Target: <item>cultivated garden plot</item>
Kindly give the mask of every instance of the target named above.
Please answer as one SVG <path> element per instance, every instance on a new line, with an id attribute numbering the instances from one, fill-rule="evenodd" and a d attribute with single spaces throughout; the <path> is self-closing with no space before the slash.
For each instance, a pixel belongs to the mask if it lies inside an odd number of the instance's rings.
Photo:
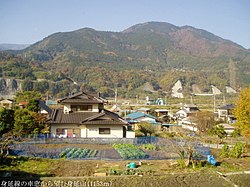
<path id="1" fill-rule="evenodd" d="M 159 146 L 155 144 L 148 144 L 150 143 L 139 145 L 130 144 L 126 143 L 105 145 L 89 144 L 36 144 L 26 143 L 22 143 L 14 144 L 10 146 L 11 151 L 10 153 L 15 156 L 26 156 L 44 158 L 60 159 L 60 158 L 77 160 L 82 159 L 95 159 L 118 160 L 133 160 L 148 159 L 152 160 L 163 159 L 177 159 L 178 155 L 174 149 L 169 145 L 165 146 Z M 210 154 L 210 149 L 203 147 L 197 147 L 196 149 L 202 156 L 203 159 L 206 159 L 206 155 Z"/>
<path id="2" fill-rule="evenodd" d="M 135 159 L 144 159 L 148 158 L 148 156 L 144 151 L 140 149 L 136 146 L 132 144 L 114 144 L 113 146 L 117 151 L 123 159 L 132 159 L 130 160 Z"/>
<path id="3" fill-rule="evenodd" d="M 60 159 L 61 158 L 76 159 L 93 158 L 96 156 L 97 152 L 97 150 L 86 149 L 78 148 L 67 148 L 59 154 Z"/>
<path id="4" fill-rule="evenodd" d="M 98 152 L 96 149 L 81 148 L 73 147 L 62 147 L 52 148 L 40 147 L 39 145 L 35 144 L 17 144 L 11 146 L 11 154 L 15 156 L 26 156 L 44 158 L 48 158 L 57 159 L 61 158 L 70 159 L 91 159 L 95 158 Z"/>

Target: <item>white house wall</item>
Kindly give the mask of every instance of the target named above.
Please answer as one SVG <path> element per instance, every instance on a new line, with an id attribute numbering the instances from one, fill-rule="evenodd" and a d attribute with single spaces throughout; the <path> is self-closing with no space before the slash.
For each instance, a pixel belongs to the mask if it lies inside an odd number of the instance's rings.
<path id="1" fill-rule="evenodd" d="M 52 137 L 56 137 L 56 129 L 60 128 L 63 129 L 71 129 L 75 128 L 73 129 L 81 128 L 76 124 L 54 124 L 52 125 L 51 126 L 51 133 Z"/>
<path id="2" fill-rule="evenodd" d="M 133 131 L 126 131 L 126 138 L 135 138 L 135 132 Z"/>
<path id="3" fill-rule="evenodd" d="M 92 107 L 92 112 L 99 112 L 98 104 L 93 104 Z"/>
<path id="4" fill-rule="evenodd" d="M 87 130 L 85 125 L 80 125 L 81 133 L 81 137 L 86 138 L 87 134 Z"/>
<path id="5" fill-rule="evenodd" d="M 95 137 L 102 138 L 123 138 L 123 126 L 121 125 L 117 126 L 119 125 L 87 125 L 87 138 L 97 138 Z M 110 128 L 110 134 L 99 134 L 99 128 Z"/>
<path id="6" fill-rule="evenodd" d="M 51 133 L 52 137 L 56 137 L 56 129 L 58 128 L 65 129 L 80 128 L 81 137 L 84 138 L 123 138 L 123 126 L 121 125 L 89 125 L 88 124 L 87 129 L 85 125 L 80 125 L 80 126 L 76 124 L 54 124 L 52 125 L 51 126 Z M 99 128 L 110 128 L 110 134 L 99 134 Z"/>

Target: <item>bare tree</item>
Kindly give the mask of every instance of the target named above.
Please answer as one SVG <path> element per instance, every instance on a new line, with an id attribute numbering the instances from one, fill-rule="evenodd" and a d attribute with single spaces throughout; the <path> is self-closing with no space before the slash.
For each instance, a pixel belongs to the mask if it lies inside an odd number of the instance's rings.
<path id="1" fill-rule="evenodd" d="M 9 145 L 13 143 L 14 141 L 11 135 L 9 134 L 6 135 L 8 136 L 4 136 L 0 143 L 0 158 L 2 159 L 6 158 L 9 154 Z"/>
<path id="2" fill-rule="evenodd" d="M 192 163 L 194 167 L 194 160 L 197 159 L 197 156 L 202 156 L 197 152 L 196 147 L 199 143 L 199 138 L 197 137 L 185 137 L 181 135 L 179 135 L 176 139 L 172 141 L 172 146 L 174 151 L 180 156 L 178 157 L 182 160 L 185 160 L 185 166 L 188 167 Z"/>

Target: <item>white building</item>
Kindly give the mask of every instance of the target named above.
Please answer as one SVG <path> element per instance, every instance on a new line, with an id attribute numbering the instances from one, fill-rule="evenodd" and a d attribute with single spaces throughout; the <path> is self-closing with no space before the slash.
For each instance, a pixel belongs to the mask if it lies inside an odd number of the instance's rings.
<path id="1" fill-rule="evenodd" d="M 127 131 L 127 123 L 118 115 L 110 111 L 104 109 L 104 100 L 98 96 L 91 95 L 83 92 L 81 92 L 57 101 L 64 106 L 63 109 L 57 109 L 52 112 L 51 118 L 48 122 L 51 127 L 51 135 L 55 137 L 70 137 L 93 138 L 134 138 L 136 134 L 132 131 Z"/>

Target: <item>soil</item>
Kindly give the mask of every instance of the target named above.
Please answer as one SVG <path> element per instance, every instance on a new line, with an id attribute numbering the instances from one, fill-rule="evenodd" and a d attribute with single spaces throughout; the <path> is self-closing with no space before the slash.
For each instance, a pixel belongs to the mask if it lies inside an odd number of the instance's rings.
<path id="1" fill-rule="evenodd" d="M 46 186 L 46 182 L 52 184 L 59 181 L 62 183 L 74 182 L 79 183 L 94 182 L 96 186 L 109 186 L 116 187 L 130 186 L 128 187 L 152 186 L 156 187 L 161 186 L 169 186 L 173 187 L 186 186 L 193 186 L 200 187 L 198 186 L 215 187 L 232 187 L 236 184 L 240 187 L 248 186 L 249 182 L 250 174 L 245 174 L 225 176 L 221 176 L 215 172 L 218 167 L 211 166 L 212 168 L 197 169 L 197 170 L 191 168 L 185 169 L 178 168 L 176 160 L 152 160 L 130 161 L 84 160 L 45 159 L 33 159 L 25 158 L 21 161 L 19 157 L 15 164 L 14 160 L 10 162 L 14 164 L 11 168 L 0 168 L 0 179 L 11 180 L 16 179 L 16 177 L 20 177 L 37 178 L 43 182 L 44 186 Z M 130 176 L 124 175 L 112 175 L 104 177 L 93 177 L 95 173 L 106 173 L 108 174 L 111 169 L 114 171 L 125 171 L 129 168 L 127 166 L 130 162 L 134 162 L 138 165 L 137 169 L 141 171 L 141 174 Z M 3 178 L 8 172 L 9 178 Z M 244 161 L 244 157 L 239 163 Z M 47 174 L 43 174 L 46 170 Z M 71 185 L 63 185 L 67 187 Z M 30 168 L 34 168 L 31 171 Z"/>
<path id="2" fill-rule="evenodd" d="M 70 181 L 75 183 L 82 184 L 82 186 L 87 183 L 92 184 L 92 186 L 101 186 L 124 187 L 162 187 L 166 186 L 177 187 L 182 187 L 186 186 L 191 187 L 233 187 L 233 184 L 221 178 L 214 174 L 193 173 L 191 174 L 179 174 L 175 175 L 155 176 L 137 176 L 129 177 L 131 176 L 113 177 L 105 177 L 99 178 L 101 177 L 91 178 L 75 178 Z M 46 179 L 42 179 L 46 185 L 46 182 L 53 184 L 53 181 L 59 181 L 56 179 L 44 178 Z M 65 179 L 60 179 L 61 184 L 66 184 L 71 180 Z M 101 183 L 103 185 L 97 185 Z M 84 185 L 87 186 L 89 185 Z"/>

